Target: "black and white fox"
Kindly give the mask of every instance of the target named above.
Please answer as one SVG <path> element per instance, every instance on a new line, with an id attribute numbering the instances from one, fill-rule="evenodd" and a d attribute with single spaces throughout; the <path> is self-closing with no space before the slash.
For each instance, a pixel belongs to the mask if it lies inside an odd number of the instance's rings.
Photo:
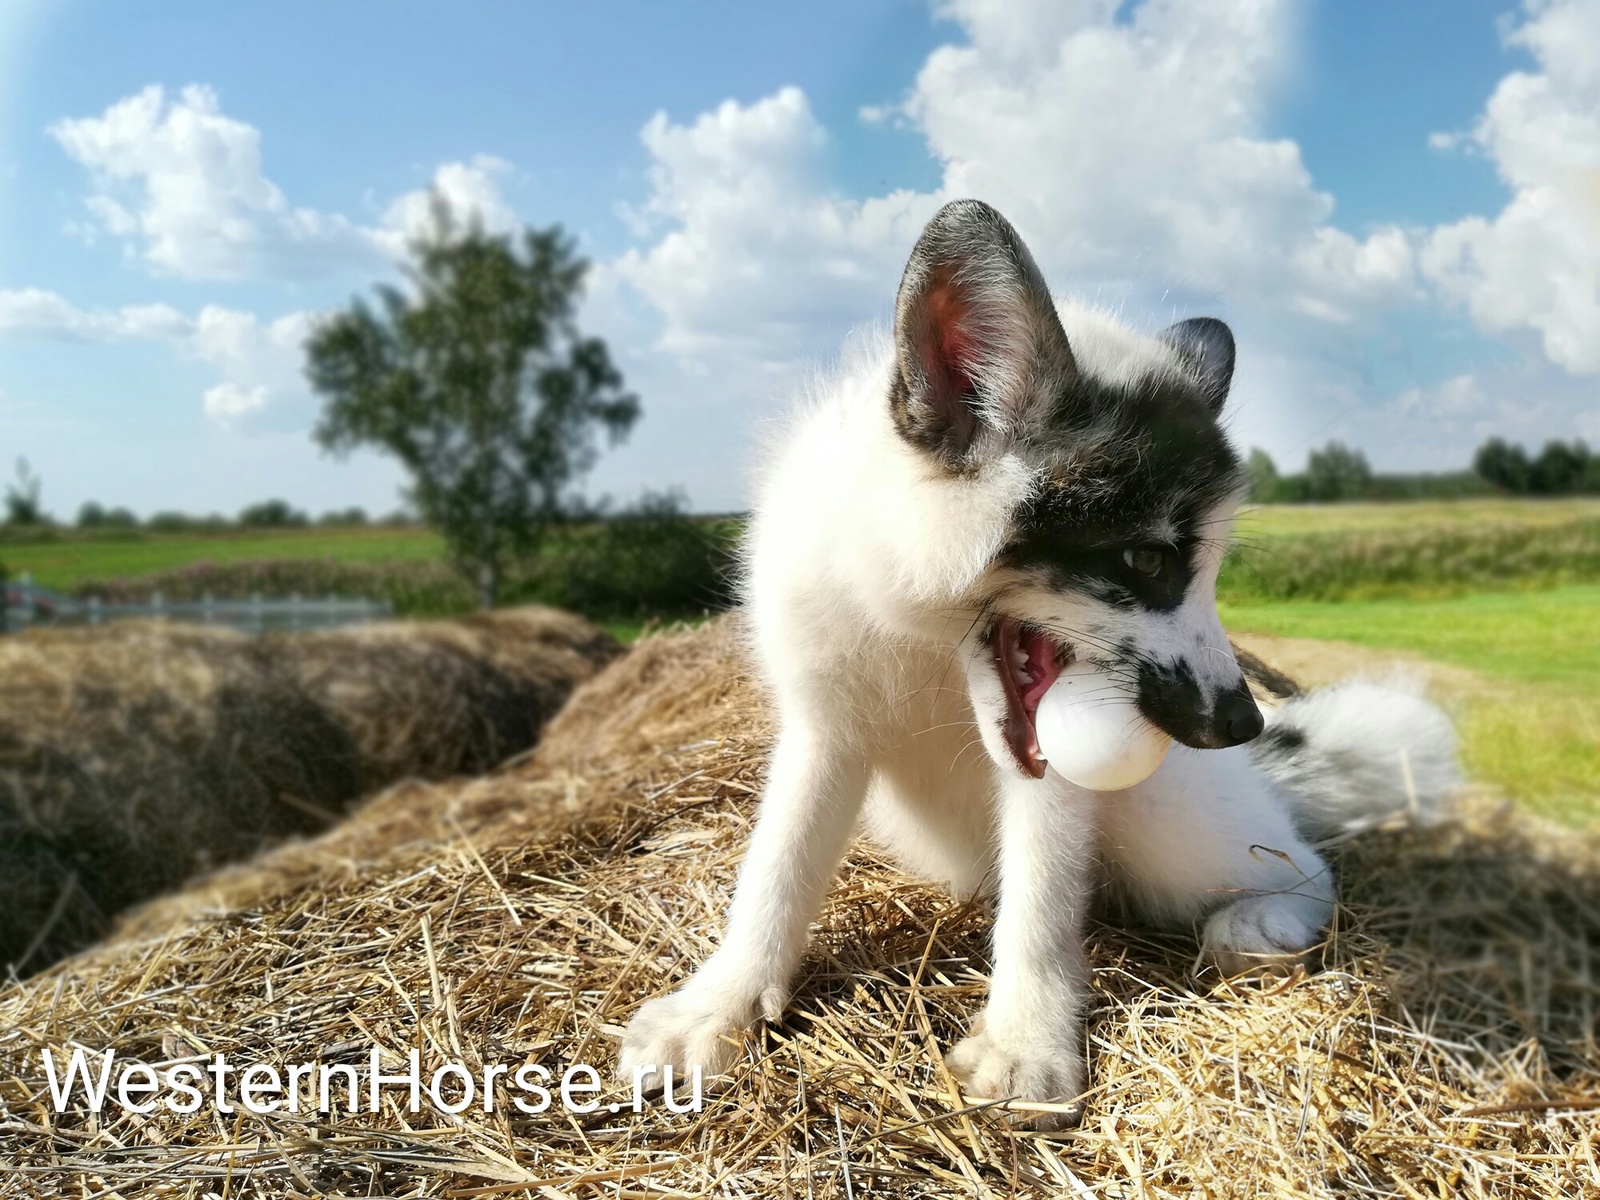
<path id="1" fill-rule="evenodd" d="M 1453 729 L 1440 711 L 1406 690 L 1351 683 L 1298 698 L 1263 716 L 1217 618 L 1214 588 L 1244 484 L 1239 456 L 1219 423 L 1234 371 L 1235 339 L 1220 320 L 1191 318 L 1149 337 L 1051 294 L 1019 234 L 989 205 L 964 199 L 942 208 L 914 246 L 897 297 L 893 334 L 862 348 L 785 423 L 760 476 L 746 544 L 745 604 L 755 655 L 781 721 L 763 797 L 719 948 L 678 991 L 641 1006 L 622 1040 L 621 1073 L 659 1083 L 659 1069 L 725 1071 L 754 1021 L 779 1018 L 830 881 L 859 827 L 912 872 L 965 895 L 995 893 L 993 972 L 986 1008 L 945 1059 L 972 1095 L 1059 1103 L 1035 1124 L 1058 1124 L 1087 1081 L 1079 1013 L 1087 985 L 1081 926 L 1095 891 L 1110 884 L 1151 920 L 1198 929 L 1203 954 L 1226 973 L 1300 955 L 1319 942 L 1333 911 L 1334 881 L 1312 841 L 1353 819 L 1405 806 L 1434 807 L 1455 782 Z M 1119 793 L 1081 790 L 1045 768 L 1032 724 L 1037 703 L 1065 665 L 1079 657 L 1104 667 L 1176 744 L 1149 780 Z"/>

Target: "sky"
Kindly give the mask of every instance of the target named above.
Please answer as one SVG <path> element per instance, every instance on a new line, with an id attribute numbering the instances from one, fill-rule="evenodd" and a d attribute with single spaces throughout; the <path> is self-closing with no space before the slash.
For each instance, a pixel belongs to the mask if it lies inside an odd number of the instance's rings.
<path id="1" fill-rule="evenodd" d="M 151 0 L 9 0 L 0 7 L 0 479 L 23 454 L 43 479 L 45 509 L 68 519 L 85 500 L 152 511 L 226 512 L 275 496 L 314 511 L 359 504 L 378 514 L 398 506 L 403 476 L 379 455 L 329 458 L 309 438 L 319 404 L 303 382 L 301 342 L 318 316 L 393 278 L 433 192 L 497 230 L 561 223 L 592 262 L 579 323 L 607 340 L 645 414 L 626 444 L 605 456 L 585 487 L 622 505 L 649 491 L 677 490 L 700 512 L 743 509 L 752 452 L 772 418 L 805 393 L 861 332 L 888 320 L 900 271 L 922 225 L 945 200 L 977 195 L 1010 217 L 1057 290 L 1103 306 L 1148 332 L 1189 316 L 1219 315 L 1235 329 L 1240 361 L 1226 416 L 1236 439 L 1298 469 L 1310 448 L 1336 438 L 1363 449 L 1377 470 L 1456 469 L 1491 434 L 1536 445 L 1551 437 L 1600 439 L 1600 0 L 822 0 L 799 4 L 344 0 Z"/>

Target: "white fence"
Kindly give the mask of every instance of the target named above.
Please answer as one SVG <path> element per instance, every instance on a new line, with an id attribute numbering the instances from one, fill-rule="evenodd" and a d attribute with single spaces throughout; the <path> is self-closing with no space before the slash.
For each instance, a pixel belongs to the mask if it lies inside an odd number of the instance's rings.
<path id="1" fill-rule="evenodd" d="M 4 603 L 0 607 L 0 631 L 13 631 L 37 625 L 97 625 L 118 619 L 141 618 L 227 626 L 249 632 L 316 630 L 392 617 L 392 605 L 386 602 L 336 597 L 308 598 L 295 595 L 285 598 L 216 599 L 208 595 L 197 601 L 172 602 L 153 592 L 146 603 L 108 604 L 92 598 L 82 600 L 36 586 L 27 572 L 4 585 Z"/>

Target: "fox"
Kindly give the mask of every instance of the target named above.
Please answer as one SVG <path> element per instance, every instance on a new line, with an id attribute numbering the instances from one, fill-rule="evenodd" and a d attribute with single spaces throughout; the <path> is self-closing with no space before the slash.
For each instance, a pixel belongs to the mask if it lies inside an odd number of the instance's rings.
<path id="1" fill-rule="evenodd" d="M 743 1054 L 743 1032 L 781 1018 L 813 924 L 852 839 L 861 831 L 910 874 L 995 906 L 988 1000 L 944 1062 L 970 1097 L 1026 1102 L 1010 1118 L 1036 1130 L 1063 1127 L 1081 1118 L 1088 1071 L 1080 1018 L 1090 974 L 1082 937 L 1097 896 L 1109 892 L 1155 924 L 1197 930 L 1201 962 L 1228 976 L 1299 961 L 1322 942 L 1336 905 L 1335 881 L 1316 843 L 1340 829 L 1400 808 L 1433 811 L 1457 784 L 1451 722 L 1413 689 L 1355 681 L 1307 693 L 1262 712 L 1216 612 L 1216 583 L 1247 481 L 1221 418 L 1235 372 L 1236 342 L 1223 320 L 1195 316 L 1148 335 L 1050 290 L 1018 231 L 990 205 L 969 198 L 944 205 L 921 232 L 902 274 L 891 329 L 863 339 L 780 425 L 758 474 L 742 551 L 742 601 L 750 654 L 778 718 L 765 784 L 718 947 L 677 990 L 640 1005 L 621 1038 L 618 1074 L 648 1088 L 695 1071 L 720 1076 Z M 1089 792 L 1048 769 L 1033 726 L 1038 704 L 1065 666 L 1081 659 L 1100 667 L 1174 745 L 1149 779 L 1119 792 Z"/>

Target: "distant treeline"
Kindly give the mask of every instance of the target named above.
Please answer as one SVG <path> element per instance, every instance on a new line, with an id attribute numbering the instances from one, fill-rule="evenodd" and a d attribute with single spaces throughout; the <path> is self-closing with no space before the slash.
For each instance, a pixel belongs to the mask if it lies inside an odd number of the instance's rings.
<path id="1" fill-rule="evenodd" d="M 1304 472 L 1282 475 L 1269 455 L 1257 447 L 1249 455 L 1250 500 L 1255 503 L 1303 503 L 1360 500 L 1442 499 L 1506 493 L 1536 495 L 1600 494 L 1600 456 L 1591 452 L 1583 441 L 1549 441 L 1535 458 L 1520 446 L 1495 438 L 1479 447 L 1470 470 L 1436 473 L 1373 473 L 1364 453 L 1335 440 L 1309 454 Z"/>
<path id="2" fill-rule="evenodd" d="M 281 499 L 272 499 L 245 507 L 232 519 L 221 514 L 193 515 L 175 511 L 158 512 L 143 521 L 125 507 L 106 507 L 91 500 L 80 507 L 75 524 L 82 529 L 142 529 L 159 533 L 209 532 L 230 529 L 283 529 L 308 528 L 315 524 L 324 527 L 358 527 L 376 523 L 387 525 L 415 524 L 415 519 L 400 511 L 375 520 L 359 507 L 331 510 L 315 518 Z"/>

